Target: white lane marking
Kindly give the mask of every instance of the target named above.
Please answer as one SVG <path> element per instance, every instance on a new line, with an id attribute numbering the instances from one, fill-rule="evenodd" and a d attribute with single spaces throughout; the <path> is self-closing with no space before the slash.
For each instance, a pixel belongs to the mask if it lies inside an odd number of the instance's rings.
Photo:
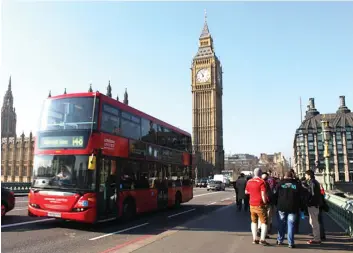
<path id="1" fill-rule="evenodd" d="M 106 219 L 97 221 L 97 223 L 102 223 L 110 221 L 116 220 L 116 218 L 108 218 Z"/>
<path id="2" fill-rule="evenodd" d="M 213 202 L 208 204 L 205 206 L 213 205 L 217 203 L 218 202 Z"/>
<path id="3" fill-rule="evenodd" d="M 49 221 L 55 220 L 55 218 L 49 218 L 47 219 L 43 219 L 31 221 L 16 223 L 9 224 L 3 225 L 2 224 L 1 228 L 12 227 L 24 225 L 29 224 L 44 222 Z"/>
<path id="4" fill-rule="evenodd" d="M 193 211 L 197 210 L 194 208 L 192 209 L 178 213 L 171 215 L 168 216 L 168 218 L 171 218 L 179 215 Z"/>
<path id="5" fill-rule="evenodd" d="M 194 195 L 193 198 L 202 196 L 214 194 L 220 193 L 222 192 L 213 192 L 211 193 L 207 193 L 198 195 Z"/>
<path id="6" fill-rule="evenodd" d="M 11 210 L 11 211 L 15 211 L 28 210 L 28 208 L 19 208 L 15 209 Z"/>
<path id="7" fill-rule="evenodd" d="M 227 198 L 221 200 L 222 202 L 230 199 L 230 198 L 231 197 Z"/>
<path id="8" fill-rule="evenodd" d="M 91 241 L 103 238 L 109 236 L 116 234 L 117 234 L 127 231 L 131 230 L 144 226 L 148 225 L 150 223 L 145 223 L 143 224 L 142 224 L 132 227 L 121 230 L 111 233 L 96 237 L 89 239 Z"/>

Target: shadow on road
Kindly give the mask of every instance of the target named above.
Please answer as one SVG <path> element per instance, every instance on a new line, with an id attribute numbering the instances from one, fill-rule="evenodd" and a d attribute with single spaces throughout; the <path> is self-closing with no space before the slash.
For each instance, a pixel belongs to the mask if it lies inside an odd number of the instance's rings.
<path id="1" fill-rule="evenodd" d="M 98 236 L 119 231 L 119 235 L 157 235 L 168 230 L 177 230 L 181 232 L 191 232 L 193 235 L 195 232 L 223 234 L 230 237 L 239 240 L 239 250 L 241 249 L 243 253 L 256 251 L 257 245 L 252 245 L 252 239 L 250 229 L 250 216 L 249 212 L 241 211 L 237 211 L 235 205 L 228 201 L 223 201 L 225 202 L 213 205 L 203 205 L 187 204 L 178 209 L 170 209 L 138 216 L 133 222 L 124 223 L 124 222 L 115 221 L 93 225 L 62 221 L 58 220 L 17 227 L 9 228 L 5 230 L 7 233 L 58 228 L 63 228 L 97 233 Z M 300 229 L 300 234 L 296 235 L 296 247 L 301 250 L 315 251 L 353 252 L 353 240 L 346 236 L 344 234 L 340 228 L 329 216 L 325 215 L 324 220 L 327 233 L 327 240 L 320 245 L 307 245 L 306 243 L 310 238 L 311 228 L 307 219 L 301 220 Z M 261 251 L 271 253 L 275 251 L 282 252 L 290 249 L 283 246 L 275 246 L 276 241 L 277 225 L 276 218 L 273 219 L 274 225 L 269 241 L 273 247 L 266 248 L 262 248 Z M 120 231 L 148 222 L 147 226 L 125 231 Z M 170 215 L 187 211 L 194 209 L 195 210 L 170 218 Z"/>

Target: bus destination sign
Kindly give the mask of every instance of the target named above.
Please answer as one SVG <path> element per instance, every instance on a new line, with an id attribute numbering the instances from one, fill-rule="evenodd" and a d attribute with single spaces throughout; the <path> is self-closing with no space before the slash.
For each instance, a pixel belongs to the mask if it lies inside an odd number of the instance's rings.
<path id="1" fill-rule="evenodd" d="M 80 148 L 84 147 L 84 137 L 82 136 L 44 136 L 39 138 L 39 148 Z"/>

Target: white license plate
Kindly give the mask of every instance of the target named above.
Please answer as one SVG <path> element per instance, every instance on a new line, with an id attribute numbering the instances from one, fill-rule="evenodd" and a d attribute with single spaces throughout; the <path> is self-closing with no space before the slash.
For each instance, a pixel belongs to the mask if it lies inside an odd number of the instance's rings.
<path id="1" fill-rule="evenodd" d="M 47 216 L 50 217 L 61 218 L 61 213 L 52 212 L 48 212 Z"/>

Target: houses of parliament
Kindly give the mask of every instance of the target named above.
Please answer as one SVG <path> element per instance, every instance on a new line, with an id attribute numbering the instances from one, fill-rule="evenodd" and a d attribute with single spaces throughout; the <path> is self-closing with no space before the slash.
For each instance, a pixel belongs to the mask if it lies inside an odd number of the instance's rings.
<path id="1" fill-rule="evenodd" d="M 192 141 L 196 170 L 198 177 L 204 177 L 219 173 L 224 169 L 223 129 L 222 102 L 223 91 L 222 66 L 220 61 L 215 54 L 213 40 L 208 27 L 206 13 L 204 24 L 199 40 L 199 46 L 196 55 L 193 59 L 191 69 L 192 111 Z M 16 126 L 17 118 L 14 103 L 14 99 L 11 88 L 11 76 L 10 78 L 8 88 L 4 97 L 1 112 L 1 182 L 30 182 L 32 173 L 34 146 L 34 137 L 32 132 L 26 137 L 23 132 L 20 136 L 16 136 Z M 111 95 L 111 87 L 109 82 L 107 89 L 107 96 Z M 125 91 L 124 98 L 124 103 L 128 104 L 127 91 Z M 91 87 L 89 91 L 93 91 Z"/>

